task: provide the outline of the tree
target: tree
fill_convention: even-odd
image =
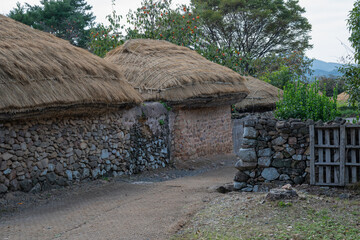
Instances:
[[[194,7],[194,12],[201,17],[201,30],[209,43],[214,43],[220,48],[233,50],[240,53],[241,59],[255,59],[262,58],[270,54],[288,53],[294,51],[303,51],[312,47],[309,42],[310,38],[309,33],[311,30],[311,26],[306,18],[301,15],[306,11],[298,5],[298,0],[200,0],[191,0]]]
[[[127,21],[132,26],[127,29],[127,39],[136,38],[145,38],[165,40],[183,46],[191,47],[193,49],[197,48],[197,43],[200,39],[199,24],[199,17],[193,14],[188,6],[183,5],[175,9],[171,9],[171,0],[142,0],[141,7],[134,11],[130,11],[127,16]]]
[[[345,84],[344,80],[343,78],[331,75],[329,76],[320,76],[318,80],[319,80],[319,87],[321,92],[326,92],[326,94],[328,97],[332,97],[335,90],[336,88],[338,93],[339,94],[343,92],[344,92]]]
[[[354,4],[354,8],[350,11],[349,15],[349,19],[347,20],[348,28],[351,34],[350,35],[349,40],[352,46],[355,50],[354,57],[348,55],[348,63],[339,68],[339,71],[343,73],[343,77],[345,82],[345,90],[349,95],[349,102],[352,104],[357,104],[358,108],[360,108],[360,64],[359,66],[360,58],[360,0],[357,0]]]
[[[92,12],[88,12],[93,8],[84,0],[42,0],[39,5],[32,6],[26,3],[24,7],[18,3],[16,8],[10,11],[8,16],[16,20],[40,30],[48,32],[57,36],[58,37],[68,40],[74,45],[82,47],[86,47],[87,43],[89,40],[89,30],[85,30],[92,25],[95,18]]]

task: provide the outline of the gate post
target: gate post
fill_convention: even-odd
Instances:
[[[310,125],[309,127],[310,141],[310,183],[311,185],[315,185],[315,134],[314,125]]]
[[[345,125],[341,125],[340,128],[340,186],[345,186],[345,160],[346,154],[345,150],[346,144],[346,132]]]

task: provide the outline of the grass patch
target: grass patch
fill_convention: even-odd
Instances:
[[[210,203],[201,211],[194,216],[185,229],[181,230],[172,238],[173,240],[186,239],[205,239],[209,240],[226,239],[230,240],[237,239],[331,239],[359,239],[360,231],[360,221],[359,216],[360,206],[356,200],[352,201],[348,200],[338,200],[334,198],[321,198],[313,196],[307,196],[305,200],[270,202],[263,203],[264,194],[238,194],[223,197],[215,200]]]

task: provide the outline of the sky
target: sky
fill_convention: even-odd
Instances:
[[[346,22],[349,12],[352,8],[355,0],[299,0],[300,6],[304,7],[306,11],[304,15],[312,25],[311,38],[312,36],[311,44],[313,44],[313,49],[307,51],[306,55],[311,58],[314,58],[328,62],[340,62],[342,57],[352,53],[349,49],[351,45],[347,40],[350,34],[347,28]],[[96,22],[101,22],[107,25],[106,15],[110,14],[112,10],[111,0],[86,0],[93,7],[92,11],[96,17]],[[123,15],[123,20],[125,24],[126,15],[130,8],[134,10],[141,5],[141,0],[115,0],[115,9],[119,15]],[[40,0],[0,0],[0,14],[8,14],[10,10],[14,8],[18,1],[22,4],[26,2],[30,4],[30,5],[39,4]],[[189,4],[190,0],[173,0],[174,7],[178,4]]]

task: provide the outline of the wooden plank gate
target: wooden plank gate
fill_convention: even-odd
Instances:
[[[310,125],[310,184],[313,185],[336,186],[343,186],[360,181],[360,125],[323,126],[318,126]]]

